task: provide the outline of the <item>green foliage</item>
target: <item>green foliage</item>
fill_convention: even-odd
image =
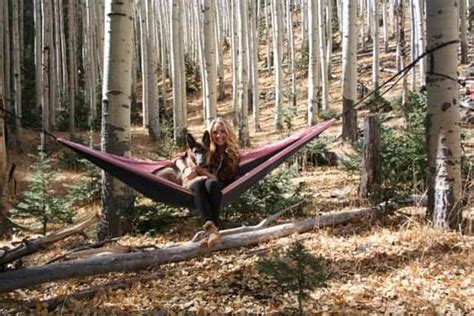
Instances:
[[[100,196],[102,179],[101,175],[102,175],[101,171],[90,162],[84,159],[79,159],[81,166],[81,170],[82,172],[80,181],[76,185],[63,184],[63,187],[68,188],[68,194],[65,199],[66,203],[69,207],[82,206],[80,205],[90,204],[99,200]]]
[[[90,119],[90,107],[84,89],[80,89],[75,96],[75,127],[82,129],[89,129],[91,124]],[[69,111],[71,102],[68,95],[63,91],[61,90],[59,99],[60,105],[59,117],[58,122],[58,129],[61,131],[65,131],[69,130],[70,116]],[[98,130],[100,123],[100,115],[93,124],[95,129]]]
[[[86,169],[90,163],[85,159],[81,159],[74,151],[67,149],[69,150],[64,150],[59,154],[57,158],[59,167],[66,170],[71,170],[78,171]]]
[[[136,219],[136,223],[134,225],[136,232],[142,234],[154,235],[163,232],[168,231],[170,226],[173,225],[182,220],[182,218],[178,219],[178,214],[180,209],[172,207],[168,205],[161,203],[157,203],[153,205],[143,205],[137,206],[133,209],[136,213],[134,217],[132,217]]]
[[[291,106],[284,107],[282,110],[282,115],[283,123],[285,128],[290,134],[293,129],[293,122],[294,120],[297,116],[298,108],[290,105]]]
[[[44,153],[40,153],[37,161],[33,166],[31,176],[27,190],[23,195],[12,211],[12,216],[25,217],[30,217],[40,222],[42,229],[42,233],[46,235],[47,229],[48,223],[69,223],[72,221],[73,213],[63,199],[55,197],[56,193],[52,186],[53,179],[55,178],[56,174],[52,169],[46,156]]]
[[[423,93],[413,94],[410,102],[400,109],[403,113],[406,120],[406,125],[400,129],[389,127],[382,128],[381,137],[382,171],[382,176],[383,180],[382,185],[371,193],[371,200],[377,203],[393,198],[406,196],[414,192],[421,192],[425,190],[425,184],[427,168],[427,153],[424,120],[426,113],[426,95]],[[355,146],[356,154],[343,163],[343,167],[350,172],[359,173],[361,168],[362,143],[360,142]]]
[[[306,164],[316,167],[317,166],[324,166],[333,165],[336,163],[331,159],[327,144],[331,141],[326,138],[318,138],[311,142],[307,145],[305,147],[296,158],[301,159],[306,159]]]
[[[327,111],[322,111],[320,114],[320,119],[324,121],[329,120],[335,118],[336,118],[341,114],[335,109],[329,108],[331,109],[325,110]]]
[[[392,106],[389,101],[384,98],[378,93],[373,93],[369,98],[365,100],[364,104],[364,108],[368,108],[371,112],[375,113],[380,112],[388,112],[392,110]]]
[[[306,75],[308,71],[309,61],[309,41],[305,40],[307,41],[303,42],[301,50],[301,56],[298,62],[297,63],[296,67],[298,71],[302,71],[305,72]]]
[[[310,196],[306,192],[306,184],[302,182],[295,187],[290,181],[295,175],[295,171],[289,170],[284,170],[269,175],[254,185],[238,198],[228,205],[224,211],[225,220],[235,220],[240,222],[251,223],[253,224],[260,221],[265,217],[301,202],[304,202],[293,209],[293,214],[300,214],[303,210],[304,204],[310,202]]]
[[[277,282],[285,291],[295,293],[298,299],[298,313],[303,316],[303,302],[308,296],[308,291],[318,287],[322,287],[326,286],[327,275],[324,269],[322,258],[318,258],[310,254],[304,247],[301,242],[296,241],[284,254],[274,253],[272,259],[265,259],[258,262],[257,266],[260,272],[269,276]]]
[[[185,63],[186,87],[186,91],[189,92],[193,92],[200,91],[201,87],[201,78],[199,64],[195,61],[187,54],[185,54],[184,63]]]

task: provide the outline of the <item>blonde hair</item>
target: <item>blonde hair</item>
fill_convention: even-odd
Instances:
[[[215,153],[217,152],[217,147],[213,138],[213,134],[212,132],[218,124],[222,125],[227,135],[226,153],[231,163],[233,168],[236,168],[239,162],[240,158],[239,150],[239,146],[237,142],[237,137],[235,133],[230,125],[225,119],[219,117],[214,119],[211,123],[209,127],[209,131],[211,140],[210,146],[211,158],[215,157]]]

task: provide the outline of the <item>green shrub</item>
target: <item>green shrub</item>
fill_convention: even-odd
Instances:
[[[329,108],[331,109],[325,110],[327,111],[322,111],[320,114],[320,119],[324,121],[329,120],[335,118],[336,118],[341,114],[335,109]]]
[[[62,198],[56,197],[56,193],[52,186],[52,183],[57,174],[53,171],[45,154],[40,153],[37,161],[33,166],[30,179],[27,190],[16,204],[11,213],[13,217],[28,217],[33,219],[41,224],[42,233],[46,235],[47,229],[48,223],[71,223],[74,214],[72,210]]]
[[[306,191],[306,184],[302,182],[295,186],[291,184],[290,180],[295,176],[295,171],[291,170],[284,170],[269,175],[254,185],[238,198],[228,205],[224,210],[223,214],[224,220],[231,221],[237,221],[252,224],[259,222],[268,216],[272,214],[299,203],[304,202],[293,210],[293,214],[297,215],[301,213],[304,207],[310,200],[310,196]]]
[[[304,315],[303,304],[304,300],[308,297],[308,291],[318,287],[322,287],[326,286],[327,275],[324,270],[323,259],[314,256],[307,252],[301,242],[297,241],[283,254],[278,253],[274,253],[272,258],[262,260],[257,263],[258,270],[274,279],[283,290],[296,294],[298,301],[298,315]]]
[[[100,197],[102,178],[102,173],[99,168],[94,165],[90,162],[84,159],[80,159],[82,164],[81,173],[81,178],[78,183],[73,185],[63,184],[63,187],[68,188],[69,192],[65,199],[67,204],[71,207],[75,207],[93,203],[99,201]]]

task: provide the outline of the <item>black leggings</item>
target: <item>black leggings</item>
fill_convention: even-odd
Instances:
[[[215,225],[219,225],[219,215],[221,206],[222,196],[221,189],[222,191],[223,185],[221,182],[209,179],[203,179],[195,181],[191,184],[190,189],[195,192],[195,196],[194,200],[195,208],[198,212],[204,221],[213,221]]]

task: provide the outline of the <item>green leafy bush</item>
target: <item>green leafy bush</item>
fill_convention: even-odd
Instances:
[[[258,270],[274,279],[283,290],[297,294],[298,304],[298,311],[299,315],[304,315],[303,302],[308,296],[308,291],[318,287],[322,287],[326,286],[327,275],[324,269],[322,258],[318,258],[310,254],[304,247],[301,242],[297,241],[284,253],[274,253],[272,258],[262,260],[257,263]]]
[[[48,223],[71,223],[74,213],[63,198],[56,197],[56,193],[52,186],[53,179],[56,177],[56,173],[53,171],[45,154],[40,153],[37,161],[33,166],[27,190],[20,199],[18,203],[14,207],[11,213],[12,216],[21,217],[28,217],[33,219],[41,224],[42,233],[46,235]]]
[[[284,170],[269,175],[254,185],[238,198],[228,205],[223,212],[224,220],[230,221],[230,220],[254,224],[262,220],[271,214],[302,202],[304,202],[293,209],[293,214],[297,215],[301,213],[305,204],[310,201],[310,195],[306,192],[306,184],[302,182],[295,186],[291,184],[290,180],[295,176],[295,171],[291,170]]]

